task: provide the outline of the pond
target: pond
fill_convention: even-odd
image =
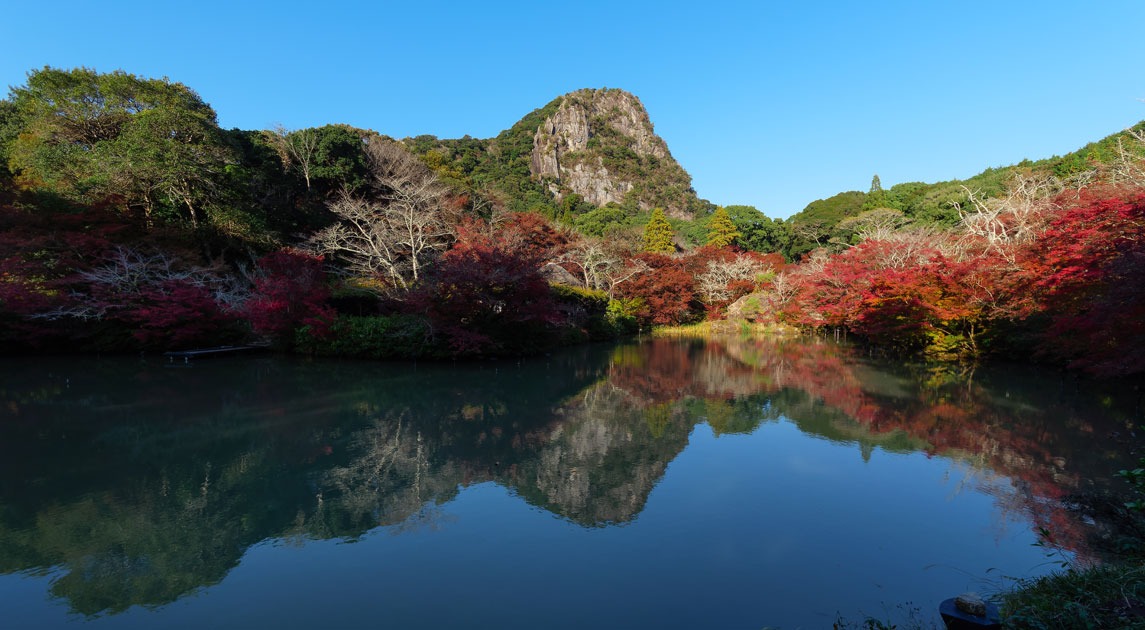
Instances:
[[[988,370],[884,363],[829,341],[731,339],[707,342],[656,339],[580,348],[542,358],[470,364],[384,364],[245,356],[175,365],[156,358],[0,359],[0,603],[6,628],[392,627],[397,628],[829,628],[837,618],[934,618],[939,601],[966,591],[990,592],[1070,562],[1091,562],[1102,522],[1065,508],[1072,494],[1118,489],[1113,474],[1132,460],[1135,397],[1101,392],[1060,373],[1008,366]]]

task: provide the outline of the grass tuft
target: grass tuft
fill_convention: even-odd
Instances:
[[[1001,595],[1004,628],[1021,629],[1082,628],[1145,628],[1145,567],[1137,565],[1119,565],[1115,564],[1077,570],[1071,569],[1035,579],[1018,581],[1013,589]]]

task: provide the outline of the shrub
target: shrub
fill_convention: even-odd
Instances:
[[[334,318],[334,312],[326,303],[330,292],[326,285],[322,258],[293,251],[280,251],[263,257],[257,263],[259,275],[255,280],[252,295],[243,306],[243,312],[255,332],[266,336],[279,345],[290,345],[295,339],[297,330],[306,327],[310,336],[323,336]]]
[[[386,316],[337,316],[321,335],[315,335],[309,327],[303,327],[296,331],[294,340],[295,346],[299,351],[320,356],[333,356],[372,359],[404,359],[439,355],[442,351],[429,344],[429,329],[425,319],[410,315],[390,315]]]

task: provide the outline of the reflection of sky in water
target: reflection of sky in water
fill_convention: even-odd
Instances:
[[[103,370],[88,422],[111,460],[73,445],[58,447],[88,468],[24,463],[36,484],[22,485],[9,462],[4,502],[40,515],[37,526],[60,540],[19,539],[63,557],[48,578],[24,571],[0,575],[0,607],[7,611],[5,627],[54,627],[77,621],[114,628],[379,627],[614,628],[829,627],[839,613],[851,619],[911,602],[928,618],[940,600],[967,590],[988,592],[1015,578],[1053,569],[1031,530],[1030,509],[1051,504],[1046,461],[1072,439],[1038,415],[1023,421],[989,409],[1014,426],[975,423],[989,392],[964,399],[941,391],[932,417],[927,403],[908,397],[913,381],[866,364],[850,373],[833,353],[826,368],[754,352],[761,365],[747,368],[723,352],[659,343],[614,354],[630,363],[612,364],[596,355],[570,361],[581,376],[570,377],[558,357],[539,365],[419,367],[414,374],[404,366],[235,362],[165,373],[130,364],[153,388],[128,380],[139,392],[106,392],[113,379]],[[45,596],[50,582],[68,576],[67,561],[108,570],[120,549],[99,548],[97,534],[129,526],[157,539],[181,523],[198,531],[168,536],[174,545],[213,544],[200,550],[148,547],[158,567],[206,557],[202,578],[169,604],[92,617],[68,616],[69,600]],[[84,406],[28,385],[47,405],[41,409],[30,394],[18,401],[10,418],[36,429],[17,435],[35,453]],[[791,389],[801,369],[822,383],[805,394]],[[77,526],[90,516],[81,505],[95,504],[92,541]],[[993,472],[999,453],[1022,480]],[[189,396],[185,417],[168,417],[179,396]],[[74,379],[69,385],[77,399],[94,400]],[[859,424],[839,412],[844,407],[866,414]],[[45,529],[45,519],[72,525]]]
[[[229,584],[192,605],[191,618],[205,621],[213,611],[296,592],[268,618],[280,623],[360,623],[362,601],[396,627],[463,627],[475,619],[494,620],[498,627],[760,627],[820,627],[831,624],[837,611],[878,611],[879,603],[931,602],[968,589],[982,590],[993,574],[1026,575],[1045,560],[1027,530],[999,540],[993,523],[993,499],[972,492],[946,493],[948,462],[919,455],[888,455],[864,464],[853,447],[803,439],[787,425],[766,425],[753,435],[714,438],[705,427],[695,429],[689,447],[674,461],[635,522],[616,528],[584,529],[530,508],[494,484],[471,487],[443,509],[453,519],[438,528],[397,537],[377,533],[349,546],[314,541],[301,549],[259,546],[228,577]],[[313,576],[335,568],[338,589],[313,584]],[[827,473],[791,463],[823,460],[836,462]],[[429,592],[439,606],[424,601]]]

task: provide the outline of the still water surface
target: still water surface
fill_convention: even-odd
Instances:
[[[244,357],[173,366],[153,358],[0,360],[0,609],[4,628],[248,628],[384,627],[389,628],[829,628],[838,616],[900,618],[913,606],[928,620],[940,600],[968,590],[990,592],[1017,578],[1047,573],[1062,559],[1086,560],[1096,524],[1061,507],[1064,496],[1113,486],[1113,472],[1128,465],[1133,417],[1115,395],[1091,391],[1061,374],[1020,369],[970,370],[881,364],[830,343],[652,340],[613,347],[583,348],[541,359],[477,364],[385,364]],[[1052,530],[1056,547],[1047,547],[1036,532]]]

